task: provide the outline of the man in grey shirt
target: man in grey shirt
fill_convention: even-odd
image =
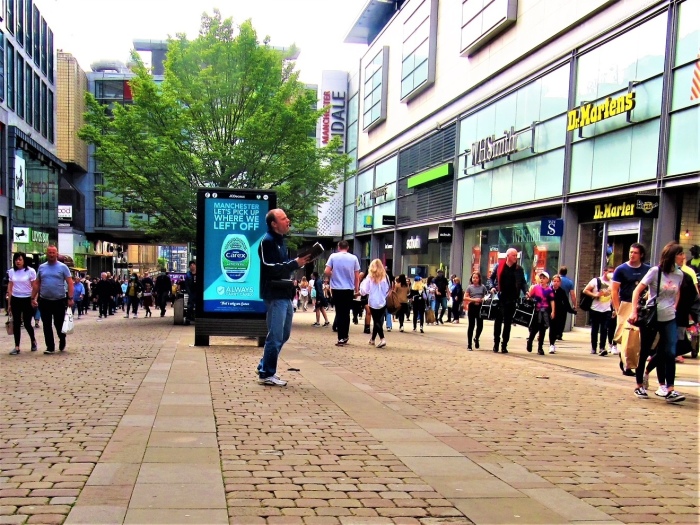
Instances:
[[[74,286],[70,271],[66,265],[58,261],[58,249],[54,246],[49,246],[46,251],[47,261],[39,266],[36,279],[33,284],[32,299],[32,305],[39,308],[43,324],[43,330],[46,347],[45,354],[52,354],[56,351],[52,325],[52,320],[59,338],[59,350],[63,351],[66,346],[66,334],[62,333],[65,312],[67,306],[73,307],[73,298]]]
[[[330,276],[330,285],[336,312],[338,339],[336,346],[343,346],[349,342],[350,313],[354,295],[359,293],[359,261],[354,254],[348,253],[349,245],[347,241],[343,240],[338,243],[338,251],[330,256],[326,264],[325,275]]]

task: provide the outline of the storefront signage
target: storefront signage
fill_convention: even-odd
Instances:
[[[375,189],[371,191],[370,196],[371,199],[375,199],[382,197],[386,197],[387,195],[388,190],[388,186],[386,185]]]
[[[591,103],[585,104],[568,112],[568,120],[567,131],[572,131],[614,116],[633,110],[636,104],[635,96],[635,92],[631,92],[614,99],[611,97],[606,98],[604,102],[597,104]]]
[[[406,249],[409,250],[421,250],[422,245],[421,238],[417,236],[412,236],[406,240]]]
[[[14,196],[14,203],[16,208],[25,208],[26,190],[26,178],[25,161],[22,157],[15,156],[15,166],[14,189],[15,189]]]
[[[542,236],[555,236],[560,237],[563,235],[564,221],[563,219],[541,219],[540,234]]]
[[[451,243],[453,238],[453,227],[443,227],[439,226],[438,229],[438,242],[445,243]]]
[[[389,243],[385,243],[384,245],[384,249],[387,250],[393,250],[393,244]]]
[[[17,244],[30,242],[31,229],[23,227],[13,227],[13,242]]]
[[[72,219],[72,205],[59,205],[58,208],[58,219],[60,220],[71,221]]]
[[[593,206],[592,221],[634,217],[641,218],[658,218],[659,197],[652,195],[639,195],[630,199],[602,202]]]
[[[373,224],[373,216],[371,215],[365,215],[363,219],[363,228],[370,229],[372,228]]]
[[[453,176],[454,172],[453,163],[449,162],[429,169],[408,178],[407,185],[408,188],[412,188],[446,177]]]
[[[532,126],[516,132],[514,127],[504,131],[504,135],[498,138],[494,135],[482,139],[473,143],[471,148],[472,166],[476,166],[499,158],[508,156],[518,151],[517,142],[520,135],[527,132],[532,132]]]
[[[48,233],[35,230],[31,230],[31,241],[35,243],[48,243],[49,241],[49,235]]]
[[[385,226],[391,226],[396,224],[396,216],[394,215],[383,215],[382,218],[382,225]]]

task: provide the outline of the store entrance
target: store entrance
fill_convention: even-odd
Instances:
[[[619,233],[610,232],[608,235],[606,251],[606,260],[607,264],[616,267],[627,261],[630,248],[632,244],[638,242],[639,234]]]

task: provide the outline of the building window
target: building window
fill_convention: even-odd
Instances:
[[[36,65],[39,66],[40,56],[40,14],[38,9],[36,5],[32,5],[32,30],[33,34],[32,38],[33,42],[33,58]]]
[[[48,45],[47,24],[44,18],[42,16],[41,21],[41,51],[40,68],[43,74],[47,76],[47,53]]]
[[[349,169],[354,171],[356,169],[357,153],[358,131],[358,116],[359,94],[356,94],[351,97],[348,103],[348,122],[346,140],[346,150],[348,155],[353,159]]]
[[[34,108],[33,124],[35,129],[40,132],[41,120],[41,82],[38,74],[33,72],[33,83],[34,85],[33,90],[34,100],[33,104]]]
[[[6,57],[5,61],[6,73],[6,83],[7,87],[6,102],[8,109],[13,110],[15,109],[15,61],[14,48],[8,41],[6,44]]]
[[[17,83],[16,89],[17,95],[17,113],[20,118],[25,118],[25,95],[24,72],[25,63],[19,52],[17,55],[16,77]]]
[[[24,26],[26,35],[25,36],[25,51],[30,58],[32,55],[32,47],[33,43],[32,32],[32,16],[33,0],[24,0],[25,4],[25,16],[24,18],[25,22]]]
[[[51,29],[48,29],[48,74],[47,76],[50,83],[54,84],[54,50],[53,33]]]
[[[47,114],[48,126],[48,138],[49,142],[53,144],[54,142],[54,92],[49,89],[47,102],[48,102]]]
[[[25,64],[25,73],[26,105],[26,112],[25,116],[27,123],[31,126],[33,122],[33,76],[32,78],[33,73],[32,69],[29,63]]]
[[[473,54],[500,33],[515,23],[517,18],[518,0],[497,0],[493,1],[473,0],[462,0],[461,53],[465,55]]]
[[[4,34],[0,31],[0,101],[4,101],[5,95],[5,76],[4,53],[4,45],[5,41]]]
[[[24,46],[24,18],[25,14],[24,7],[24,0],[17,0],[17,6],[16,13],[17,23],[16,38],[17,42],[20,46]]]
[[[14,0],[8,0],[6,6],[6,14],[5,25],[7,30],[12,34],[14,34],[15,28],[15,11]]]
[[[384,46],[364,68],[363,101],[363,130],[369,131],[381,123],[386,120],[387,109],[386,108],[388,68],[384,66],[388,65],[389,46]]]
[[[41,132],[42,136],[47,137],[47,86],[42,80],[41,85],[41,93],[40,106],[41,116],[40,114],[41,122]]]
[[[437,0],[424,0],[408,18],[403,24],[403,54],[401,76],[401,100],[407,102],[434,84],[435,76],[437,25]]]

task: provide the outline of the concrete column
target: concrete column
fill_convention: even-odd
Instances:
[[[652,236],[652,244],[651,251],[647,255],[646,261],[651,264],[655,264],[659,260],[660,254],[664,246],[675,238],[677,233],[676,228],[678,212],[676,195],[669,190],[665,189],[660,189],[659,202],[658,219],[656,219]],[[649,242],[643,238],[642,243]]]
[[[465,274],[464,261],[464,223],[462,222],[453,221],[452,225],[453,231],[453,235],[450,256],[450,272],[459,275],[463,282],[468,282],[469,274],[472,269],[468,268]]]
[[[565,203],[563,206],[561,215],[564,220],[564,231],[561,240],[559,256],[559,266],[566,265],[569,270],[568,277],[574,281],[576,290],[580,289],[576,262],[578,254],[578,216],[577,212],[571,204]],[[567,315],[564,331],[571,331],[574,317],[571,315]],[[551,270],[558,271],[558,267]],[[577,299],[580,292],[577,291]]]

